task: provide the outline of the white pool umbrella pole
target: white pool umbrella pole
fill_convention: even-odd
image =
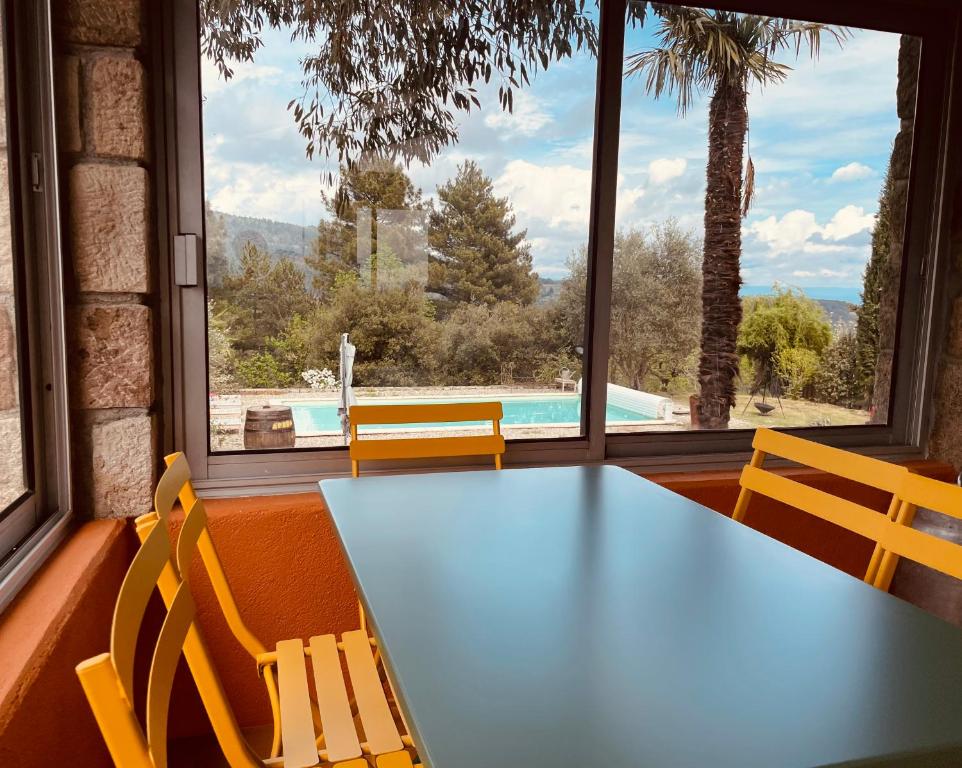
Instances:
[[[344,333],[341,337],[340,348],[340,369],[339,373],[340,389],[338,412],[343,432],[345,445],[349,444],[350,434],[350,424],[349,415],[350,407],[357,402],[352,389],[353,373],[353,364],[357,348],[348,341],[348,334]]]

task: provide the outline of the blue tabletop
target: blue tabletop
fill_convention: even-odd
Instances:
[[[952,626],[832,568],[626,471],[615,467],[570,467],[372,477],[321,481],[320,486],[423,759],[434,768],[489,768],[494,763],[528,768],[589,767],[808,768],[837,765],[962,766],[962,633]]]

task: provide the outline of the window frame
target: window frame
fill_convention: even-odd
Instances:
[[[0,513],[0,611],[67,534],[72,519],[63,280],[53,69],[53,38],[49,2],[23,2],[4,0],[4,72],[7,98],[8,154],[14,269],[16,336],[27,492]]]
[[[887,424],[788,430],[827,444],[894,459],[921,458],[932,416],[932,392],[945,306],[944,277],[948,262],[948,208],[957,170],[948,160],[954,153],[949,132],[950,111],[958,107],[959,95],[950,92],[954,73],[962,69],[955,52],[960,11],[948,0],[894,1],[884,3],[787,0],[719,0],[704,4],[714,8],[780,15],[923,37],[908,193],[897,337]],[[203,266],[204,208],[199,24],[197,0],[175,0],[158,11],[157,67],[165,85],[159,106],[158,134],[166,137],[157,165],[166,171],[160,175],[161,225],[158,233],[160,252],[169,254],[162,264],[164,289],[162,318],[170,333],[164,340],[165,410],[172,415],[164,425],[164,446],[186,451],[201,491],[218,496],[306,489],[321,477],[349,473],[346,448],[209,453],[205,273]],[[606,462],[654,470],[733,467],[742,464],[750,451],[752,430],[663,432],[605,434],[605,408],[622,81],[626,0],[601,0],[588,249],[582,437],[509,441],[504,464],[523,465]],[[198,286],[176,286],[173,273],[173,241],[177,234],[196,235],[199,247]],[[444,462],[407,463],[396,468],[444,469]]]

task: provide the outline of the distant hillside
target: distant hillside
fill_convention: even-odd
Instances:
[[[232,267],[238,265],[243,247],[247,242],[252,242],[276,259],[288,257],[304,270],[304,258],[310,253],[312,244],[317,234],[317,226],[304,226],[264,219],[240,216],[218,212],[225,225],[228,258]]]
[[[543,277],[539,276],[540,292],[537,302],[541,304],[549,303],[557,299],[560,294],[563,280],[561,280]]]
[[[845,301],[822,299],[817,299],[818,304],[821,306],[828,316],[833,329],[836,335],[840,333],[854,331],[857,322],[856,305]]]

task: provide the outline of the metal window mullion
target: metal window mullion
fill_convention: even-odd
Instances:
[[[610,317],[618,169],[618,161],[626,5],[625,0],[605,0],[601,4],[600,32],[592,171],[591,202],[589,227],[585,329],[585,359],[588,376],[583,377],[583,428],[588,441],[587,460],[593,463],[605,459],[605,415],[608,373]]]
[[[198,235],[202,244],[205,221],[202,137],[199,7],[196,0],[177,0],[169,5],[168,23],[171,37],[172,102],[168,102],[168,108],[176,117],[169,129],[174,142],[173,178],[168,179],[169,227],[165,237],[166,259],[171,258],[173,238],[182,232]],[[171,378],[176,393],[173,426],[174,445],[183,448],[198,480],[208,477],[209,444],[208,429],[208,371],[206,323],[206,277],[201,275],[196,286],[175,285],[173,271],[169,268],[167,287],[170,297],[170,314],[173,332]]]

